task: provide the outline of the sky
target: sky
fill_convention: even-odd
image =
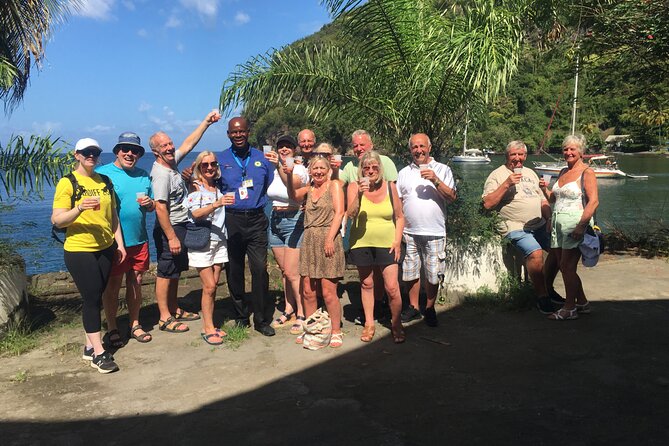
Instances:
[[[80,138],[91,137],[99,141],[104,151],[110,151],[122,132],[135,131],[148,150],[148,137],[159,129],[167,132],[178,146],[217,104],[223,83],[238,65],[255,56],[286,45],[317,31],[331,19],[317,0],[83,0],[83,7],[73,13],[64,24],[58,26],[46,46],[46,54],[41,71],[33,70],[24,100],[9,116],[3,115],[0,121],[0,142],[6,142],[11,135],[51,135],[73,145]],[[229,146],[224,119],[209,128],[195,150],[221,149]]]

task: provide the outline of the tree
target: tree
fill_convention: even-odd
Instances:
[[[33,64],[39,65],[44,55],[45,42],[50,37],[54,26],[62,22],[68,13],[70,7],[78,7],[79,1],[57,0],[3,0],[0,4],[0,98],[4,101],[6,111],[10,111],[20,102],[27,87],[31,69]]]
[[[72,7],[78,7],[80,0],[3,0],[0,4],[0,96],[5,106],[5,113],[10,113],[21,100],[27,87],[32,64],[39,64],[44,55],[45,41],[50,37],[54,26],[62,22]],[[52,183],[72,162],[62,153],[62,148],[59,144],[59,139],[53,140],[49,137],[31,136],[27,145],[21,136],[12,136],[4,148],[0,145],[0,184],[6,197],[22,188],[24,196],[33,191],[41,192],[43,185]],[[0,202],[4,198],[0,194]]]
[[[238,67],[224,82],[220,99],[221,108],[230,111],[243,102],[246,114],[257,115],[271,107],[288,105],[300,109],[313,120],[318,121],[336,114],[344,115],[352,122],[369,123],[371,132],[387,137],[394,148],[403,147],[410,133],[425,132],[431,136],[435,155],[439,154],[455,133],[463,128],[466,109],[491,100],[502,90],[516,69],[523,36],[522,19],[527,13],[527,1],[497,2],[493,0],[473,0],[456,2],[446,6],[432,0],[389,0],[349,1],[322,0],[324,5],[342,28],[341,45],[328,42],[310,47],[295,45],[254,57]]]

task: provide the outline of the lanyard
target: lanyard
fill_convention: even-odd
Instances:
[[[251,156],[250,150],[243,166],[240,160],[236,155],[235,152],[231,148],[231,152],[234,159],[237,164],[242,170],[242,174],[241,181],[243,182],[245,178],[247,173],[246,169],[249,163]]]

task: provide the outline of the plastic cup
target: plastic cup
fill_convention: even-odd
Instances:
[[[295,159],[292,157],[286,157],[285,160],[285,166],[288,168],[293,168]]]
[[[542,174],[542,178],[543,180],[546,184],[547,186],[550,183],[551,179],[552,176],[549,174]]]
[[[361,184],[365,184],[365,185],[369,186],[370,182],[370,178],[368,177],[362,177],[360,180]]]
[[[303,162],[303,157],[301,156],[295,156],[294,159],[295,163],[300,164],[304,163]]]
[[[272,150],[272,146],[270,145],[264,145],[263,148],[263,153],[266,154],[270,153]]]
[[[429,165],[427,164],[420,164],[419,167],[420,171],[428,170],[429,169]]]
[[[335,154],[334,156],[333,154],[333,159],[338,162],[341,162],[342,160],[342,155],[340,154]]]
[[[90,197],[93,199],[97,202],[94,208],[92,209],[95,211],[99,211],[100,209],[100,198],[99,196]]]
[[[141,202],[146,196],[146,193],[144,192],[137,192],[136,194],[136,198],[137,202]]]
[[[518,168],[514,168],[513,171],[516,174],[522,174],[522,167],[516,167]]]
[[[229,192],[225,193],[226,198],[227,197],[231,197],[232,201],[232,204],[234,204],[235,200],[235,192]]]

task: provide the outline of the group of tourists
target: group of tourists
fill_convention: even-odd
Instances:
[[[113,149],[116,159],[108,165],[96,165],[102,149],[96,141],[86,137],[75,144],[76,169],[57,183],[51,220],[57,228],[66,228],[65,262],[82,297],[85,340],[83,357],[102,374],[119,370],[110,350],[125,345],[116,321],[119,294],[124,276],[131,338],[145,344],[153,339],[139,322],[142,277],[149,267],[149,239],[146,224],[147,212],[157,212],[153,236],[157,256],[156,291],[160,330],[176,334],[189,331],[188,321],[202,320],[201,339],[211,345],[223,344],[226,332],[214,324],[213,313],[220,274],[225,271],[236,326],[253,328],[264,336],[273,336],[276,329],[287,328],[305,348],[342,347],[342,313],[336,286],[343,277],[346,262],[356,266],[360,277],[363,331],[360,340],[369,343],[375,336],[375,308],[387,301],[393,342],[402,343],[407,338],[402,324],[422,317],[430,328],[439,325],[434,305],[445,270],[446,205],[456,199],[455,179],[449,167],[432,158],[429,135],[417,133],[409,137],[410,164],[398,171],[391,159],[375,151],[371,136],[364,129],[353,132],[351,140],[355,160],[344,165],[329,143],[316,144],[315,132],[304,128],[296,138],[286,134],[261,151],[249,145],[249,124],[242,116],[229,120],[227,132],[231,146],[219,153],[201,151],[192,166],[179,171],[178,166],[212,124],[220,120],[220,114],[212,110],[177,149],[169,136],[161,131],[152,135],[148,142],[155,159],[150,175],[136,164],[146,151],[136,133],[122,133]],[[514,141],[506,149],[506,164],[493,172],[486,182],[483,198],[485,208],[498,210],[504,225],[499,231],[524,254],[541,310],[557,320],[573,319],[590,309],[576,271],[579,239],[598,205],[595,175],[581,161],[585,141],[576,137],[566,140],[563,151],[568,165],[552,188],[523,165],[528,151],[522,142]],[[177,296],[179,275],[190,267],[196,268],[202,282],[201,311],[198,315],[179,307]],[[269,247],[282,273],[284,309],[275,319],[275,301],[269,296],[268,256]],[[558,270],[564,275],[566,303],[551,287]],[[251,275],[250,301],[245,298],[245,260]],[[401,281],[408,289],[409,304],[402,310]],[[108,329],[103,343],[100,309],[104,308]],[[425,306],[418,303],[421,286],[426,294]],[[343,237],[347,232],[350,249],[344,252]],[[545,263],[541,250],[551,249]],[[269,200],[272,210],[268,218],[265,210]],[[310,337],[318,326],[320,336]],[[555,202],[552,218],[549,202]]]

